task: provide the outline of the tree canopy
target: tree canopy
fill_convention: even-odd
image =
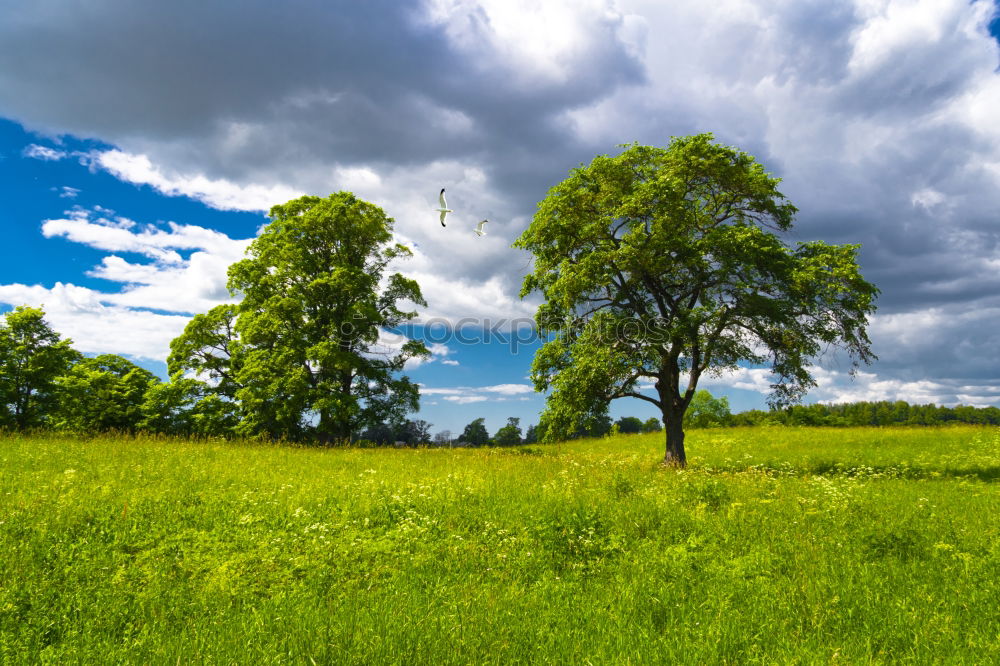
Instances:
[[[462,434],[458,439],[473,446],[483,446],[489,444],[490,438],[486,428],[484,417],[475,419],[465,427]]]
[[[181,374],[177,371],[168,382],[161,382],[150,386],[145,395],[142,407],[143,418],[140,427],[151,432],[189,437],[223,437],[232,435],[239,421],[238,404],[221,396],[210,384]]]
[[[618,428],[618,432],[625,434],[635,434],[643,432],[643,421],[637,417],[631,416],[626,416],[618,419],[615,424]]]
[[[674,138],[666,149],[631,144],[618,157],[599,156],[550,190],[527,229],[513,245],[534,253],[534,270],[523,279],[522,297],[537,291],[545,298],[536,315],[539,326],[556,334],[536,353],[531,374],[537,389],[549,391],[544,419],[549,440],[569,436],[591,415],[606,412],[608,401],[629,396],[650,402],[661,411],[666,429],[665,463],[685,465],[683,417],[703,373],[735,368],[740,363],[768,365],[773,373],[771,404],[795,403],[815,383],[809,363],[827,347],[846,349],[854,367],[874,359],[866,329],[878,290],[861,276],[857,261],[858,245],[831,245],[818,240],[787,245],[777,234],[790,230],[796,209],[777,189],[779,183],[750,154],[714,143],[711,134]],[[639,385],[651,382],[656,395],[650,395]]]
[[[689,404],[684,416],[684,423],[685,427],[703,428],[727,425],[731,417],[728,398],[724,396],[717,398],[708,391],[701,389],[696,392]]]
[[[71,340],[62,338],[48,324],[41,309],[24,306],[19,306],[6,314],[0,329],[0,411],[0,424],[20,430],[43,425],[45,416],[57,405],[58,380],[81,355],[71,347]]]
[[[110,431],[135,432],[144,418],[142,407],[148,390],[160,381],[153,373],[120,356],[112,354],[102,354],[95,357],[81,359],[56,381],[61,395],[53,415],[53,427],[80,432],[93,432]]]
[[[416,282],[397,273],[386,275],[389,262],[411,255],[407,247],[393,242],[392,219],[376,206],[343,191],[324,198],[305,196],[271,208],[271,221],[249,247],[246,258],[230,266],[228,287],[241,302],[217,307],[203,315],[196,316],[171,346],[170,373],[189,371],[206,377],[217,395],[240,403],[239,433],[299,440],[315,438],[322,442],[348,439],[374,424],[402,421],[404,414],[418,409],[418,387],[399,373],[408,359],[429,355],[422,342],[410,340],[395,348],[381,339],[384,330],[403,324],[417,314],[402,307],[403,302],[426,305]]]
[[[645,433],[657,432],[662,430],[662,425],[659,419],[651,416],[648,420],[643,423],[643,428],[642,432]]]
[[[522,443],[520,423],[520,419],[516,417],[509,417],[506,425],[500,428],[494,436],[493,441],[496,446],[516,446]]]

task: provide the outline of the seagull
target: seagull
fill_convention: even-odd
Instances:
[[[445,219],[448,213],[453,212],[453,210],[448,208],[445,196],[445,188],[442,188],[439,194],[439,208],[433,210],[440,211],[440,220],[442,227],[446,227],[445,223]]]
[[[486,234],[484,229],[486,223],[487,224],[489,220],[483,219],[478,224],[474,231],[480,237]]]

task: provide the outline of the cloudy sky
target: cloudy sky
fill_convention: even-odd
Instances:
[[[862,271],[883,291],[870,329],[880,360],[852,381],[837,357],[818,360],[819,385],[808,400],[902,399],[923,403],[1000,405],[1000,25],[993,0],[736,0],[659,2],[651,0],[435,0],[166,2],[15,0],[0,7],[0,216],[7,240],[0,245],[0,308],[43,304],[50,322],[82,351],[121,353],[162,374],[168,345],[191,316],[227,299],[224,273],[265,222],[264,210],[296,196],[350,190],[384,208],[416,256],[399,268],[419,281],[428,301],[423,321],[487,320],[493,333],[432,337],[434,357],[410,372],[425,387],[421,417],[456,432],[478,415],[495,431],[509,415],[533,423],[543,403],[525,380],[535,346],[511,340],[497,324],[531,316],[535,305],[516,296],[530,257],[510,248],[547,190],[575,166],[630,141],[663,146],[674,136],[706,131],[753,154],[783,180],[783,192],[801,209],[792,239],[862,244]],[[747,369],[704,384],[739,408],[762,407],[768,381],[764,370]],[[447,187],[454,214],[445,230],[432,212],[439,187]],[[651,416],[649,405],[636,400],[615,405],[613,413]],[[493,221],[482,239],[470,230],[484,216]]]

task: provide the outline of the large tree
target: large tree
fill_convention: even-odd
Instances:
[[[47,324],[42,309],[19,306],[6,314],[0,328],[0,426],[9,426],[21,430],[42,425],[47,417],[55,410],[57,403],[57,379],[69,370],[73,362],[80,358],[80,354],[71,347],[71,340],[62,338]]]
[[[550,190],[529,227],[513,245],[534,253],[534,270],[524,278],[522,297],[538,290],[545,299],[536,316],[539,325],[556,334],[536,353],[531,374],[538,390],[549,390],[545,418],[547,439],[570,436],[588,414],[601,413],[612,399],[631,397],[651,402],[661,411],[666,431],[665,463],[685,466],[683,417],[703,373],[734,368],[740,363],[769,365],[773,373],[771,404],[780,405],[797,401],[815,383],[809,363],[829,346],[845,349],[855,368],[874,359],[866,329],[878,290],[861,276],[856,257],[859,245],[834,246],[817,240],[789,245],[777,235],[790,229],[796,209],[777,189],[779,183],[748,153],[714,143],[710,133],[673,139],[667,148],[630,145],[618,157],[599,156]],[[646,394],[639,384],[651,382],[656,395]]]
[[[367,426],[382,422],[396,422],[418,407],[418,387],[399,373],[408,359],[429,354],[422,342],[411,340],[395,347],[381,339],[382,333],[413,318],[416,313],[402,308],[406,302],[425,306],[418,284],[398,273],[386,274],[390,262],[410,255],[408,248],[393,242],[392,219],[376,206],[344,191],[325,197],[305,196],[271,208],[270,222],[248,248],[247,257],[229,267],[229,289],[241,302],[219,307],[195,319],[171,345],[170,371],[191,371],[205,377],[221,397],[240,403],[240,433],[298,440],[317,439],[322,443],[350,439]]]

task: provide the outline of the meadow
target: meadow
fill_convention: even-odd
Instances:
[[[317,449],[220,442],[9,435],[0,438],[0,659],[5,663],[756,663],[1000,663],[1000,428],[743,428],[690,431],[687,440],[690,467],[685,472],[661,468],[662,433],[503,449]]]

